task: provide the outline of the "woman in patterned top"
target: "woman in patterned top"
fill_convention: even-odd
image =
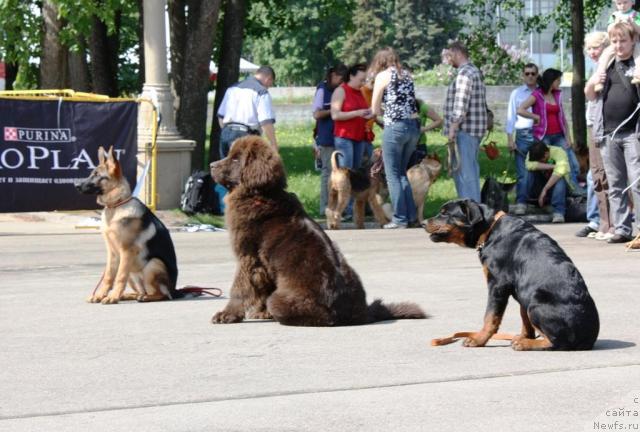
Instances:
[[[393,209],[393,216],[392,221],[384,226],[385,229],[407,228],[420,222],[415,220],[416,210],[406,172],[409,160],[416,147],[420,135],[413,80],[409,73],[402,68],[397,53],[391,48],[384,48],[376,54],[370,67],[370,72],[375,76],[372,105],[374,116],[383,113],[384,123],[383,141],[382,148],[385,171]]]

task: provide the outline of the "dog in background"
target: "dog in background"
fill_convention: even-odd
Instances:
[[[412,303],[383,304],[379,299],[368,305],[360,278],[322,228],[306,214],[302,205],[295,195],[286,191],[286,176],[282,161],[276,150],[259,137],[248,136],[237,139],[226,158],[211,164],[211,172],[215,181],[227,188],[225,215],[232,246],[238,262],[238,266],[229,301],[225,308],[212,317],[212,323],[232,323],[244,321],[245,317],[263,319],[272,318],[284,325],[309,326],[331,326],[364,324],[382,320],[420,318],[426,317],[421,308]]]
[[[424,216],[424,205],[431,185],[435,182],[441,171],[442,165],[437,154],[433,153],[426,156],[418,163],[407,170],[407,177],[412,190],[412,194],[416,208],[416,221],[422,221]],[[386,203],[382,206],[387,218],[391,219],[393,212],[391,204]]]
[[[424,216],[424,206],[427,195],[431,185],[435,182],[441,171],[442,165],[436,153],[425,156],[418,164],[417,164],[407,170],[407,177],[412,189],[413,198],[417,211],[416,221],[422,221]]]
[[[519,303],[522,322],[522,332],[511,341],[514,350],[588,350],[593,347],[599,332],[599,317],[595,304],[579,271],[562,249],[553,239],[522,219],[510,216],[501,211],[497,212],[485,205],[469,200],[455,200],[444,204],[438,215],[425,221],[425,228],[433,242],[454,243],[464,247],[476,248],[488,283],[489,299],[482,329],[465,340],[464,345],[468,347],[482,347],[498,331],[510,295]],[[542,337],[536,339],[535,331]]]
[[[159,219],[141,202],[132,196],[130,187],[121,170],[120,164],[113,154],[113,147],[107,153],[101,146],[98,151],[99,163],[88,178],[75,184],[81,193],[97,195],[97,203],[104,207],[101,219],[101,230],[107,249],[107,263],[100,286],[87,300],[93,303],[114,304],[121,300],[156,301],[181,297],[185,295],[175,289],[178,273],[175,250],[169,232]],[[135,293],[124,293],[128,282]]]
[[[337,158],[341,153],[335,150],[331,157],[332,170],[328,186],[329,191],[328,204],[325,210],[328,229],[339,229],[342,215],[352,196],[354,200],[353,217],[356,227],[360,229],[364,229],[365,206],[368,201],[377,223],[381,226],[389,221],[385,215],[380,203],[376,196],[382,184],[379,177],[371,174],[369,169],[361,170],[356,170],[344,167],[340,167]],[[380,152],[374,153],[370,164],[374,164],[382,157]]]

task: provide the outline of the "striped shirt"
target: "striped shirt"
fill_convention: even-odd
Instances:
[[[448,135],[451,123],[460,123],[459,129],[475,137],[482,137],[486,133],[487,127],[487,116],[486,91],[480,70],[470,63],[467,63],[459,67],[456,77],[450,84],[447,91],[444,116],[444,126],[443,135]]]

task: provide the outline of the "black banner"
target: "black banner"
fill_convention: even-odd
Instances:
[[[115,102],[44,101],[0,99],[0,212],[14,212],[89,209],[97,208],[96,198],[78,193],[73,184],[75,180],[87,178],[98,162],[98,146],[108,149],[111,145],[121,163],[123,171],[133,190],[136,180],[137,156],[137,103],[133,101]]]

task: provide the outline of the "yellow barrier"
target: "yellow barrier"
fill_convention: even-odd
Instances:
[[[8,91],[0,91],[0,98],[27,100],[58,100],[78,102],[128,102],[146,103],[150,104],[152,108],[151,161],[151,199],[148,205],[154,212],[156,210],[157,200],[157,141],[158,115],[157,108],[150,99],[142,98],[114,98],[104,95],[83,92],[79,92],[69,89],[53,89],[49,90],[30,90]]]

